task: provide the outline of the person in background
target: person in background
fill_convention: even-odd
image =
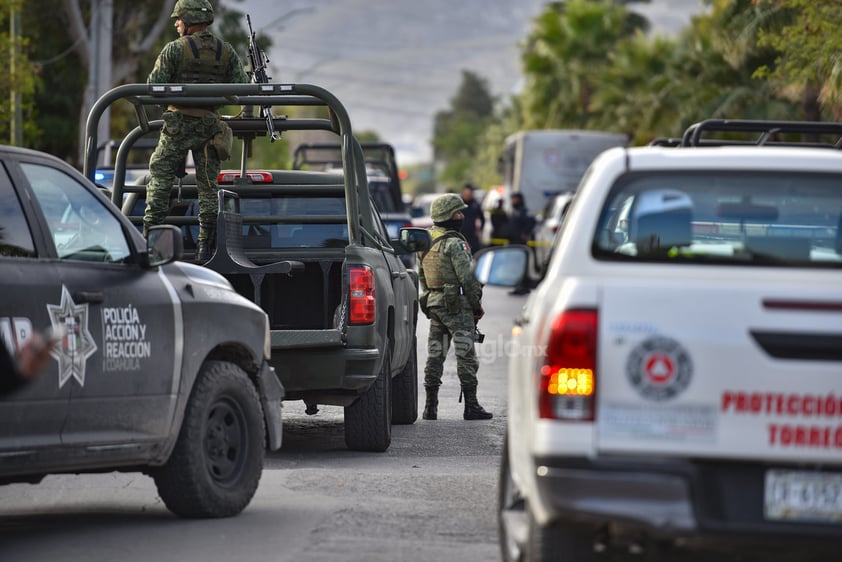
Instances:
[[[490,212],[490,219],[492,226],[491,239],[497,241],[504,241],[508,239],[508,215],[504,207],[504,201],[501,197],[496,203],[495,207]],[[504,242],[493,242],[501,245]]]
[[[509,244],[518,245],[527,245],[531,239],[535,224],[535,218],[529,214],[521,193],[513,193],[511,197],[511,202],[513,210],[508,222],[508,234]],[[527,285],[526,275],[521,281],[510,293],[514,295],[523,295],[529,293],[530,289]]]
[[[460,231],[468,242],[471,249],[472,253],[476,253],[481,247],[480,240],[480,235],[485,224],[485,218],[481,207],[474,198],[474,193],[475,187],[470,183],[465,183],[461,193],[461,198],[466,206],[462,211],[464,216],[464,220]]]
[[[438,392],[442,379],[444,362],[452,340],[457,362],[457,373],[465,400],[463,420],[488,420],[494,415],[484,409],[477,400],[477,374],[479,363],[474,345],[477,321],[485,314],[481,304],[482,287],[472,272],[472,256],[469,245],[460,232],[465,204],[457,194],[445,194],[433,201],[430,212],[435,226],[431,229],[432,247],[419,259],[419,281],[425,291],[421,302],[422,310],[430,320],[427,361],[424,380],[426,403],[422,417],[426,420],[437,420]]]
[[[218,210],[217,179],[220,168],[220,157],[210,141],[225,130],[216,107],[190,107],[168,106],[162,117],[164,123],[159,142],[150,160],[151,180],[147,188],[147,205],[143,221],[145,236],[151,226],[161,224],[169,212],[170,191],[176,176],[185,161],[188,151],[192,152],[195,164],[199,203],[199,228],[196,257],[199,262],[206,262],[212,257],[215,245],[215,227]],[[146,82],[151,83],[248,83],[249,79],[234,48],[208,31],[208,27],[214,20],[213,8],[207,0],[177,0],[172,13],[179,38],[164,46]]]
[[[45,367],[50,357],[50,351],[54,344],[37,332],[22,344],[19,352],[16,356],[4,340],[0,343],[0,396],[10,393],[25,384]]]

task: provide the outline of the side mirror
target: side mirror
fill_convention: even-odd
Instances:
[[[400,229],[399,241],[406,253],[425,252],[432,246],[432,239],[430,233],[424,228],[406,227]]]
[[[527,274],[529,262],[529,249],[525,246],[507,246],[481,249],[475,256],[474,276],[481,284],[494,286],[513,287],[518,286]]]
[[[183,240],[181,231],[178,227],[171,225],[159,225],[150,228],[147,239],[147,264],[151,267],[157,267],[181,259],[183,252]]]

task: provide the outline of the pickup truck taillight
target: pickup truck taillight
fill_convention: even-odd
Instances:
[[[354,266],[349,268],[349,323],[352,325],[359,325],[370,324],[374,322],[376,310],[375,291],[375,282],[373,272],[369,267],[363,266]]]
[[[553,322],[547,346],[546,358],[540,374],[539,403],[539,414],[541,418],[574,421],[594,421],[595,397],[597,338],[598,315],[596,310],[568,310],[561,313]]]

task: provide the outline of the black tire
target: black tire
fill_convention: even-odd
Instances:
[[[352,404],[344,408],[344,426],[346,446],[353,451],[384,452],[389,448],[391,440],[392,409],[391,405],[391,374],[389,346],[387,341],[385,348],[385,354],[380,371],[373,385]]]
[[[192,390],[176,445],[166,464],[152,472],[160,497],[168,508],[179,516],[193,518],[213,518],[233,516],[241,512],[251,500],[257,488],[261,476],[265,452],[264,422],[261,404],[255,388],[243,370],[231,363],[209,360],[203,365]]]
[[[405,425],[412,424],[418,419],[418,374],[417,351],[417,338],[413,337],[412,347],[409,359],[400,373],[392,382],[392,423],[398,425]]]
[[[498,536],[501,553],[501,561],[506,562],[522,562],[526,539],[524,536],[518,536],[518,526],[522,532],[526,524],[525,501],[516,487],[512,479],[509,463],[508,444],[508,433],[504,437],[504,442],[500,466],[498,488]]]

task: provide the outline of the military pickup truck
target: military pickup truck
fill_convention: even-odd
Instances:
[[[9,351],[20,350],[36,330],[56,338],[49,364],[24,386],[0,398],[0,484],[20,482],[38,483],[47,474],[119,471],[142,472],[151,475],[167,508],[185,517],[218,517],[236,515],[251,501],[260,480],[266,446],[274,450],[281,446],[281,399],[284,392],[268,361],[269,351],[268,316],[250,301],[237,294],[223,277],[205,268],[178,260],[183,247],[179,230],[170,225],[152,228],[147,241],[92,182],[59,158],[31,150],[0,146],[0,266],[3,272],[3,304],[0,316],[0,335]]]
[[[150,120],[145,108],[155,105],[228,105],[327,108],[327,118],[273,118],[275,130],[287,135],[298,130],[332,132],[341,147],[341,172],[248,169],[248,144],[267,132],[265,120],[245,117],[227,120],[235,135],[243,140],[240,168],[220,173],[220,212],[218,217],[216,254],[203,266],[223,274],[239,292],[263,308],[270,318],[272,363],[284,387],[286,400],[304,400],[309,414],[316,414],[319,405],[344,406],[346,444],[352,450],[385,451],[391,443],[391,424],[412,424],[417,418],[417,368],[415,331],[418,314],[418,284],[415,272],[406,268],[400,256],[429,246],[429,233],[419,229],[403,229],[400,240],[391,240],[371,200],[362,148],[352,133],[349,116],[339,100],[322,88],[305,84],[188,85],[125,85],[106,93],[94,107],[88,125],[88,136],[95,135],[96,123],[105,107],[119,99],[130,99],[137,111],[139,126],[128,134],[117,155],[113,200],[139,226],[145,207],[145,180],[129,187],[122,184],[120,171],[133,141],[161,127],[161,121]],[[181,226],[188,255],[194,247],[197,228],[196,182],[190,173],[172,188],[171,214],[165,222]]]
[[[361,146],[365,157],[369,191],[378,213],[386,228],[390,238],[397,238],[401,228],[412,226],[410,214],[403,200],[398,167],[394,147],[388,143],[376,142],[362,142]],[[330,171],[342,171],[341,146],[337,143],[306,143],[297,146],[294,153],[293,168]],[[415,268],[415,253],[405,253],[400,257],[409,268]]]

